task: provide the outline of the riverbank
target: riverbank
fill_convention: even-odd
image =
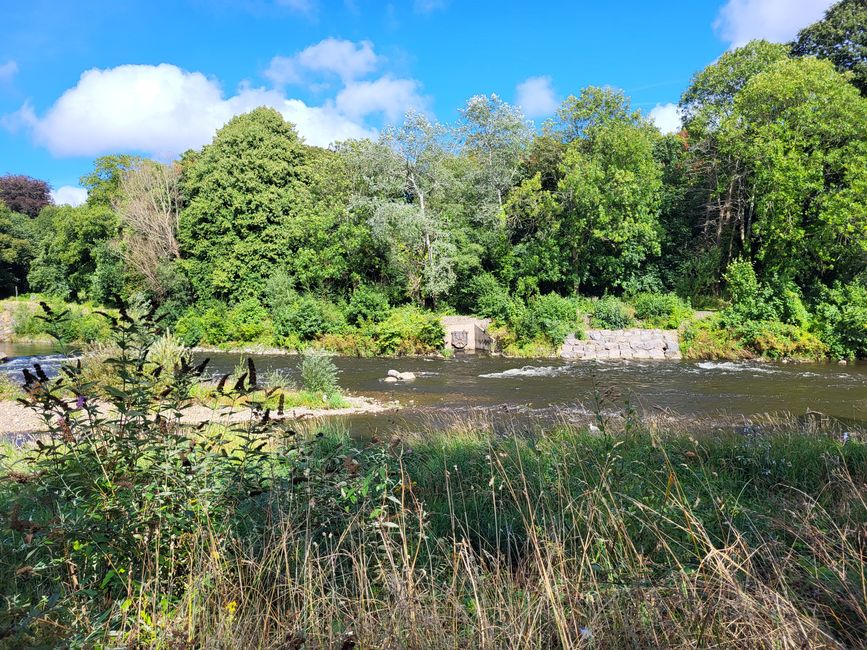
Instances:
[[[328,417],[380,414],[397,410],[401,407],[396,402],[382,403],[372,398],[356,396],[341,396],[348,406],[340,408],[314,408],[301,406],[286,409],[282,415],[275,413],[269,416],[276,420],[294,421],[316,419]],[[246,407],[216,407],[199,404],[193,404],[182,411],[180,423],[186,426],[196,426],[204,424],[211,424],[224,426],[248,422],[262,417]],[[29,436],[45,431],[45,424],[39,415],[28,407],[16,401],[0,400],[0,436]],[[99,410],[104,414],[108,413],[107,406]]]

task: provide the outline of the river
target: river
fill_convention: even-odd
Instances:
[[[748,418],[767,413],[790,413],[798,417],[811,410],[858,424],[867,424],[867,362],[843,365],[833,363],[811,364],[710,361],[630,361],[569,362],[553,359],[511,359],[478,355],[449,358],[372,358],[335,357],[340,385],[350,393],[374,397],[382,401],[398,401],[404,409],[395,414],[353,417],[350,425],[366,432],[384,432],[403,422],[474,412],[508,417],[565,418],[584,416],[597,410],[595,394],[603,396],[601,409],[607,412],[621,411],[627,400],[636,410],[675,414],[689,418]],[[11,358],[1,368],[18,377],[23,366],[40,360],[50,373],[60,359],[44,346],[0,344],[0,355]],[[261,377],[276,369],[298,378],[298,357],[290,355],[256,355],[255,360]],[[243,357],[232,353],[213,353],[210,368],[215,373],[230,372]],[[416,372],[416,381],[391,385],[382,380],[390,369]]]

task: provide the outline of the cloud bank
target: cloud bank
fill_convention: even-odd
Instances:
[[[555,112],[558,106],[556,95],[552,86],[551,78],[547,76],[538,76],[528,78],[516,86],[516,102],[522,109],[525,115],[531,118],[547,116]]]
[[[763,39],[775,42],[785,42],[793,39],[801,29],[823,17],[825,11],[836,0],[729,0],[726,4],[722,7],[714,24],[714,28],[722,39],[730,43],[732,47],[738,47],[753,39]]]
[[[651,120],[663,134],[676,133],[682,129],[681,113],[677,105],[673,103],[658,104],[648,113]]]
[[[324,146],[340,140],[373,136],[376,132],[367,121],[373,116],[395,121],[409,108],[423,109],[426,104],[417,81],[384,75],[375,79],[362,79],[381,63],[371,44],[327,39],[271,66],[266,74],[276,83],[273,88],[242,85],[234,94],[226,96],[217,80],[198,72],[190,72],[171,64],[149,65],[129,65],[84,71],[75,86],[66,91],[41,115],[28,102],[17,113],[2,118],[3,125],[13,131],[23,127],[30,132],[35,142],[57,156],[92,156],[121,151],[141,152],[167,161],[190,148],[197,148],[209,142],[216,131],[234,116],[261,106],[273,107],[296,126],[300,135],[310,144]],[[334,96],[315,106],[288,96],[281,86],[309,72],[333,75],[340,79],[341,86]]]
[[[57,205],[69,205],[75,207],[81,205],[86,201],[88,194],[87,190],[83,188],[67,185],[51,191],[50,194],[53,201]]]

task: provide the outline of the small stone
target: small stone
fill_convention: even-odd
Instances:
[[[384,382],[389,383],[397,383],[398,381],[397,377],[392,376],[388,376],[383,379]]]

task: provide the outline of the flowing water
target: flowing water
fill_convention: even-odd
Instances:
[[[498,417],[579,418],[600,408],[611,412],[622,410],[627,402],[637,410],[695,418],[728,420],[746,419],[767,413],[789,413],[798,417],[812,410],[849,422],[867,424],[867,363],[846,364],[789,364],[761,362],[618,361],[570,362],[553,359],[511,359],[478,355],[449,358],[362,359],[336,356],[334,360],[340,371],[339,383],[348,392],[401,403],[401,411],[373,416],[353,416],[349,424],[362,432],[388,431],[398,424],[424,419],[428,421],[471,412]],[[20,368],[37,360],[51,372],[60,359],[43,346],[0,346],[0,356],[11,357],[1,368],[20,377]],[[298,356],[289,355],[255,355],[260,378],[277,369],[298,380]],[[245,356],[231,353],[213,353],[210,368],[213,373],[230,372]],[[417,373],[415,382],[392,384],[383,381],[390,369]]]

